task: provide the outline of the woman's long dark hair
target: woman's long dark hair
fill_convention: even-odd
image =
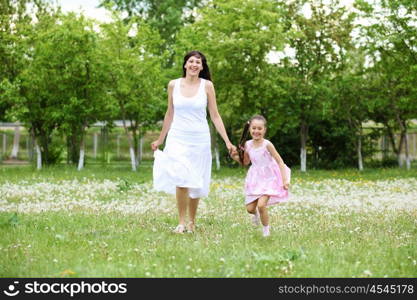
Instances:
[[[185,65],[189,58],[193,56],[194,56],[201,59],[203,68],[200,72],[199,74],[199,78],[203,78],[211,81],[211,77],[209,69],[206,58],[201,52],[197,51],[191,51],[185,55],[183,64],[182,69],[183,67],[183,77],[187,76],[186,75],[186,72]]]
[[[255,115],[249,120],[245,123],[241,138],[240,139],[238,147],[239,160],[242,165],[243,165],[244,155],[244,151],[245,153],[244,147],[249,135],[249,130],[251,122],[256,119],[256,120],[260,120],[264,122],[264,126],[266,127],[267,123],[266,119],[261,115]]]

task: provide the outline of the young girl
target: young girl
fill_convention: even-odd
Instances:
[[[246,206],[248,212],[253,215],[253,221],[255,225],[259,225],[259,215],[263,226],[263,236],[266,237],[270,235],[269,220],[267,209],[266,207],[284,201],[288,198],[288,192],[290,177],[290,170],[284,163],[282,159],[272,143],[264,138],[266,131],[266,119],[260,115],[256,115],[249,120],[246,124],[237,151],[233,151],[231,155],[233,159],[243,165],[252,164],[248,171],[245,182]],[[247,141],[248,131],[253,139]]]

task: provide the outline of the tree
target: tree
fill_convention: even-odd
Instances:
[[[348,49],[352,47],[350,36],[353,26],[354,14],[347,11],[338,0],[333,0],[328,6],[321,0],[310,1],[298,0],[283,6],[286,11],[286,28],[295,30],[295,35],[289,39],[289,45],[295,52],[295,57],[291,59],[285,59],[281,64],[286,71],[284,75],[293,78],[284,80],[289,84],[287,88],[289,92],[285,100],[285,105],[291,110],[290,119],[297,118],[300,130],[300,148],[301,171],[306,171],[307,163],[307,147],[309,126],[313,120],[323,118],[330,105],[331,89],[330,82],[341,66],[342,58]],[[311,9],[311,16],[305,15],[302,9],[307,6]]]
[[[114,22],[102,25],[103,33],[102,48],[107,67],[107,86],[108,96],[116,102],[119,110],[118,116],[122,117],[123,124],[129,143],[132,170],[135,171],[138,164],[138,157],[134,154],[139,152],[137,148],[139,139],[156,121],[156,117],[164,106],[163,102],[162,65],[165,57],[158,54],[162,41],[157,32],[144,22],[138,19],[132,19],[126,25],[116,11],[113,16]]]
[[[55,26],[48,31],[48,43],[42,54],[48,53],[49,58],[47,68],[54,71],[54,78],[50,79],[56,88],[52,91],[61,104],[57,113],[61,115],[60,123],[57,127],[61,133],[67,137],[67,142],[69,161],[73,163],[78,162],[78,170],[82,169],[84,164],[84,150],[86,129],[97,121],[111,120],[112,107],[106,92],[105,70],[102,53],[99,47],[99,38],[93,27],[93,22],[81,16],[77,17],[73,12],[66,15],[60,15]]]
[[[406,166],[408,170],[411,165],[408,149],[408,123],[411,118],[417,117],[417,91],[415,83],[417,79],[417,42],[415,38],[417,34],[417,29],[415,25],[417,21],[417,5],[415,1],[403,0],[395,1],[379,0],[372,6],[363,1],[357,1],[357,7],[361,10],[363,17],[370,20],[371,25],[363,27],[363,34],[367,38],[365,46],[372,64],[369,71],[371,75],[374,97],[379,101],[375,102],[374,116],[375,120],[383,123],[390,138],[393,150],[397,155],[399,166],[403,165],[401,154],[404,147]],[[400,132],[400,139],[397,147],[394,138],[394,131],[397,127]]]
[[[120,12],[127,12],[126,23],[137,17],[145,21],[151,27],[155,29],[159,32],[159,36],[166,42],[160,45],[161,51],[172,51],[172,47],[176,42],[176,38],[177,34],[184,25],[193,23],[196,16],[195,9],[202,6],[205,1],[199,0],[101,0],[101,6],[112,8]],[[169,60],[166,65],[169,66],[172,64],[172,59],[173,51],[167,57]]]
[[[56,86],[52,81],[55,77],[56,70],[52,68],[49,59],[55,49],[49,48],[49,42],[51,30],[55,26],[59,16],[59,11],[40,1],[36,2],[37,6],[34,12],[37,21],[34,25],[26,23],[24,34],[18,35],[19,46],[22,51],[22,68],[14,81],[8,83],[3,80],[3,85],[10,95],[9,100],[10,105],[11,103],[10,113],[15,119],[24,123],[35,138],[36,147],[38,155],[37,167],[41,168],[42,160],[47,164],[55,163],[59,158],[60,154],[60,150],[58,146],[52,144],[52,135],[54,131],[58,126],[62,117],[60,110],[60,105],[59,100],[56,96]]]
[[[25,32],[25,27],[30,21],[30,12],[28,4],[31,1],[25,0],[13,0],[9,1],[5,0],[1,0],[0,5],[0,82],[8,80],[6,81],[13,83],[18,75],[21,71],[23,66],[22,61],[23,55],[22,50],[22,45],[20,41]],[[0,121],[12,120],[10,115],[6,116],[6,112],[11,106],[10,99],[2,97],[3,100],[0,99]],[[41,2],[37,5],[40,6]]]
[[[280,22],[282,18],[281,11],[274,1],[266,0],[255,1],[249,0],[242,1],[234,0],[217,0],[211,2],[205,7],[198,11],[199,16],[196,22],[183,28],[178,36],[175,53],[183,54],[196,49],[204,53],[207,57],[216,91],[218,106],[230,137],[233,139],[234,129],[238,128],[236,133],[239,134],[244,123],[255,113],[264,113],[268,118],[269,109],[267,104],[276,104],[274,90],[279,88],[275,83],[271,67],[267,60],[267,54],[273,50],[280,50],[283,46],[286,35],[283,31]],[[181,73],[182,56],[177,55],[174,67]],[[267,85],[273,84],[272,89]]]
[[[356,49],[348,52],[343,59],[343,68],[334,79],[334,96],[332,102],[333,112],[343,120],[346,120],[353,135],[357,158],[357,165],[359,170],[363,171],[363,153],[362,149],[364,136],[362,124],[369,120],[374,103],[373,98],[369,92],[365,83],[371,81],[367,76],[367,71],[365,67],[365,53],[360,49]]]

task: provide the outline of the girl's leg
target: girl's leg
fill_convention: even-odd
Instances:
[[[256,213],[256,209],[258,200],[256,200],[246,205],[247,212],[251,214],[255,214]]]
[[[260,213],[260,216],[263,227],[263,236],[266,237],[270,235],[269,224],[269,218],[266,205],[267,205],[269,198],[269,196],[263,196],[258,199],[258,209]]]
[[[186,218],[187,207],[189,202],[188,188],[177,187],[176,190],[176,194],[177,204],[179,219],[179,226],[177,226],[176,231],[180,233],[184,232],[185,228]]]
[[[266,205],[267,205],[269,198],[269,196],[263,196],[258,199],[258,208],[260,215],[261,221],[263,226],[268,226],[269,224],[269,218]]]
[[[190,198],[188,203],[188,207],[189,221],[187,225],[187,229],[191,232],[193,232],[195,229],[195,220],[198,206],[199,202],[199,198]]]
[[[253,215],[252,218],[252,222],[254,226],[258,226],[259,224],[259,213],[257,210],[257,206],[258,200],[256,200],[246,205],[247,212]]]

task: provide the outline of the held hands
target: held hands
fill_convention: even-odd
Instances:
[[[238,151],[236,150],[231,150],[233,151],[229,154],[231,158],[237,160],[235,159],[239,159]]]
[[[235,146],[229,142],[225,144],[227,145],[226,146],[228,150],[230,156],[231,155],[232,157],[234,151],[235,152],[237,151],[236,148],[237,150],[236,146]]]
[[[151,146],[152,150],[155,151],[158,149],[159,145],[163,144],[158,140],[157,140],[153,142],[152,141]]]

